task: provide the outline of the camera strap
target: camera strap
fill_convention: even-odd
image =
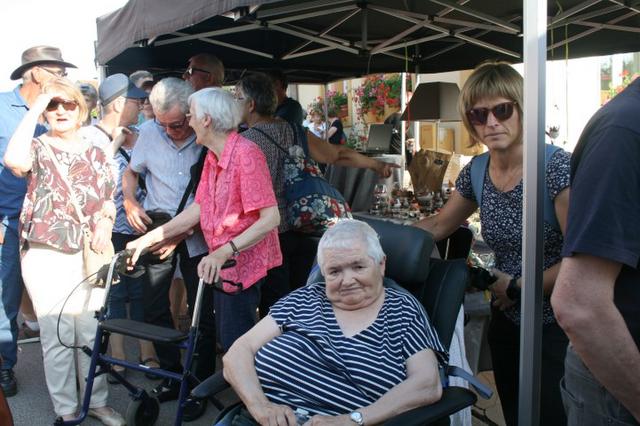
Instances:
[[[190,170],[190,179],[175,214],[176,216],[183,211],[190,196],[197,188],[198,183],[203,169],[204,163],[208,149],[203,146],[198,159],[191,167]]]

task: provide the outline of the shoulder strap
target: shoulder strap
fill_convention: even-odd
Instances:
[[[484,181],[484,179],[489,158],[489,152],[484,153],[476,156],[471,160],[471,168],[470,172],[471,178],[472,189],[474,193],[477,205],[480,207],[481,203]]]
[[[61,166],[52,150],[50,146],[38,137],[36,139],[44,148],[57,170],[59,175],[69,191],[70,196],[70,200],[72,204],[81,223],[87,223],[87,218],[83,213],[79,205],[73,189],[71,185],[66,176],[66,173],[62,172]]]
[[[545,163],[544,196],[543,198],[544,202],[544,218],[545,222],[549,223],[555,230],[560,231],[560,227],[556,216],[555,207],[553,200],[551,200],[548,189],[548,186],[546,182],[546,173],[547,167],[553,154],[558,151],[560,147],[553,145],[549,144],[545,144]]]
[[[190,179],[181,200],[179,205],[176,211],[176,216],[183,211],[185,207],[190,195],[195,189],[201,173],[208,150],[203,146],[199,157],[196,163],[191,167],[190,172]],[[195,171],[200,169],[200,174]],[[192,170],[195,168],[196,170]]]
[[[279,149],[286,155],[289,156],[289,154],[287,150],[286,150],[272,138],[272,137],[262,130],[256,127],[251,128],[260,133],[264,136]],[[294,136],[295,138],[295,134],[294,132]]]
[[[96,128],[103,133],[108,137],[109,141],[111,141],[113,140],[111,135],[103,128],[98,124],[95,124],[92,126]]]
[[[126,152],[126,150],[119,146],[118,151],[124,158],[127,163],[130,163],[131,159],[130,155]],[[143,177],[139,174],[138,175],[138,185],[142,190],[146,192],[146,183]]]

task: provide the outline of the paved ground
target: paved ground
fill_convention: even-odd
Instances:
[[[45,383],[40,343],[26,343],[19,346],[19,361],[15,371],[19,385],[19,393],[8,400],[16,426],[49,426],[55,421],[55,416]],[[127,391],[120,385],[110,385],[110,404],[123,415],[130,401]],[[176,407],[176,402],[168,402],[161,405],[161,411],[159,419],[156,424],[161,426],[173,424]],[[150,391],[159,382],[149,380],[141,373],[130,371],[128,377],[135,383]],[[218,412],[210,403],[204,416],[196,421],[186,424],[197,426],[211,425]],[[229,403],[235,399],[235,395],[229,390],[219,396],[223,403]],[[89,418],[83,424],[90,426],[102,425],[99,421]],[[130,360],[137,359],[137,353],[130,349],[127,355]],[[136,346],[130,343],[125,346],[131,348]]]

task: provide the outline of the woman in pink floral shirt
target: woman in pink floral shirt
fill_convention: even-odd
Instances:
[[[223,285],[223,292],[216,293],[214,300],[218,338],[225,350],[240,336],[255,324],[259,293],[258,284],[262,282],[268,270],[280,265],[282,261],[277,230],[280,217],[264,153],[254,144],[235,132],[241,117],[239,105],[228,91],[217,88],[206,88],[195,93],[189,98],[190,108],[190,124],[197,136],[197,142],[209,149],[194,202],[171,221],[129,244],[129,248],[141,249],[185,232],[200,224],[211,253],[198,265],[198,275],[210,284],[220,279],[242,284],[242,290],[227,281]],[[236,257],[237,266],[220,271],[222,264],[231,257]],[[137,253],[132,260],[136,261]]]
[[[72,345],[92,347],[97,325],[93,312],[97,306],[91,304],[92,299],[101,301],[100,295],[84,280],[83,261],[83,235],[81,222],[71,200],[76,200],[88,222],[93,235],[91,246],[94,251],[102,252],[109,242],[115,214],[113,195],[115,184],[105,152],[94,146],[90,140],[83,139],[78,132],[88,113],[84,99],[80,91],[67,79],[57,78],[47,83],[9,142],[4,158],[5,165],[18,177],[26,177],[28,186],[21,215],[20,228],[23,280],[33,302],[40,326],[46,381],[56,414],[66,420],[74,419],[78,405],[77,382],[83,387],[91,359],[80,351],[76,352]],[[108,390],[105,376],[98,376],[94,381],[89,413],[107,425],[123,425],[125,420],[107,404]],[[41,114],[51,127],[48,132],[36,139],[32,139],[35,127]],[[81,378],[76,379],[76,358]],[[52,159],[49,152],[54,153],[59,167]]]

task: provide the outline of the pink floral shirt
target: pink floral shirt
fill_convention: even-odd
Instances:
[[[28,176],[28,187],[20,218],[20,233],[22,250],[26,248],[24,244],[28,241],[46,245],[67,253],[74,253],[83,249],[82,226],[73,205],[70,200],[73,195],[82,209],[83,214],[90,220],[91,231],[95,228],[96,222],[105,202],[113,202],[115,183],[106,155],[103,150],[92,145],[85,151],[80,153],[72,153],[60,150],[54,146],[50,146],[75,193],[70,195],[68,188],[44,147],[35,138],[32,142],[32,169]]]
[[[253,143],[234,132],[228,138],[220,159],[211,151],[207,154],[195,200],[200,206],[201,228],[210,251],[214,251],[242,233],[260,218],[260,209],[277,205],[264,153]],[[241,251],[235,267],[223,270],[221,274],[224,279],[242,283],[245,289],[249,287],[265,276],[269,269],[281,265],[282,259],[279,243],[277,228],[273,228],[261,241],[249,248]]]

